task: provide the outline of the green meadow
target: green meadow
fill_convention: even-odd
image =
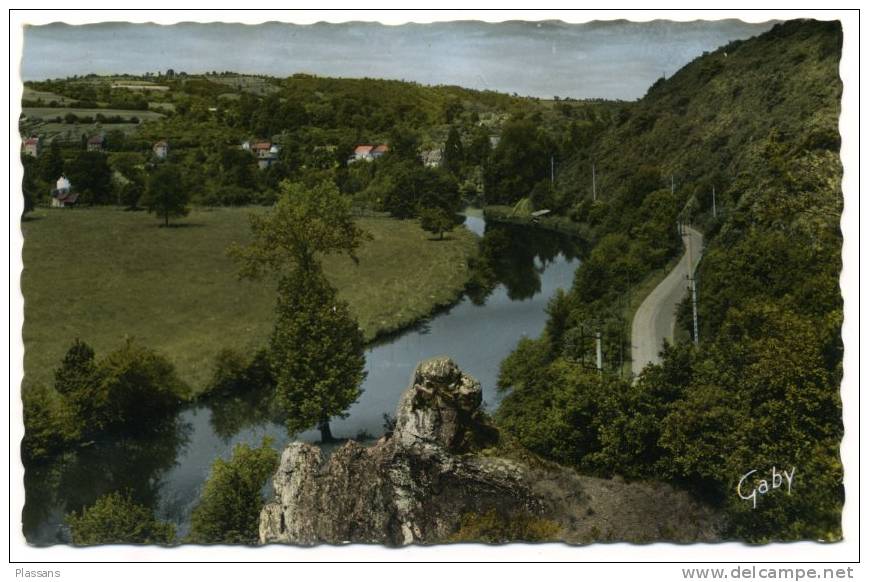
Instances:
[[[215,355],[221,348],[254,349],[265,344],[271,328],[276,287],[274,280],[239,281],[236,264],[225,254],[230,243],[248,241],[248,215],[263,208],[194,209],[189,216],[164,229],[152,215],[109,208],[36,210],[22,223],[24,238],[22,289],[24,297],[25,385],[53,382],[53,371],[76,336],[91,344],[99,355],[118,347],[127,335],[167,355],[194,390],[201,390],[210,376]],[[476,251],[476,236],[459,228],[443,241],[434,240],[414,222],[382,217],[359,218],[359,225],[374,237],[358,252],[359,264],[346,257],[324,257],[325,272],[352,309],[367,339],[407,326],[457,298],[468,279],[467,259]]]

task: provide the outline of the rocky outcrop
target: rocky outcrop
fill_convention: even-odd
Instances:
[[[592,541],[595,536],[626,540],[677,539],[684,541],[715,538],[715,515],[676,490],[666,489],[667,499],[679,507],[678,515],[661,514],[660,487],[627,485],[617,481],[583,478],[572,471],[527,455],[511,458],[480,452],[497,443],[499,434],[479,408],[483,397],[479,383],[461,371],[449,358],[436,358],[419,364],[397,407],[395,429],[369,448],[349,440],[326,460],[316,446],[297,442],[286,447],[273,480],[275,498],[264,506],[260,520],[260,542],[302,544],[359,542],[398,545],[449,541],[468,516],[499,516],[504,522],[542,520],[557,527],[560,539],[576,542]],[[617,502],[622,488],[631,504],[624,508]],[[678,527],[686,518],[692,524],[686,533]],[[637,526],[644,518],[654,521],[651,527]],[[622,528],[621,522],[628,523],[639,531]]]
[[[284,450],[274,481],[275,499],[263,508],[260,523],[260,542],[319,543],[366,542],[399,545],[443,540],[456,531],[463,515],[496,508],[509,513],[539,512],[543,507],[531,490],[520,467],[508,460],[465,454],[494,441],[498,436],[479,409],[483,395],[478,381],[464,374],[449,358],[438,358],[420,363],[397,408],[395,430],[368,449],[350,440],[324,462],[319,449],[309,444],[293,443]]]

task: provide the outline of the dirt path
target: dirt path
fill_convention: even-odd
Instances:
[[[683,239],[686,249],[684,254],[677,265],[667,276],[646,298],[638,309],[633,320],[631,334],[632,373],[637,376],[647,364],[660,362],[659,354],[665,339],[672,342],[674,333],[677,305],[688,292],[688,275],[694,271],[701,257],[703,248],[703,238],[701,233],[689,227],[685,227]]]

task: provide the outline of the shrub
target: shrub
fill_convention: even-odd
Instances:
[[[234,448],[232,458],[228,461],[219,458],[213,463],[211,473],[205,485],[200,502],[194,509],[191,516],[191,528],[188,541],[195,543],[225,543],[254,544],[258,543],[259,517],[264,501],[262,490],[267,479],[276,470],[279,455],[271,446],[271,439],[264,439],[259,448],[252,448],[243,442]]]
[[[138,345],[130,339],[123,346],[109,355],[99,363],[100,384],[99,389],[99,396],[105,404],[102,417],[106,425],[126,425],[145,424],[155,417],[174,409],[179,403],[189,395],[189,389],[177,376],[173,365],[164,357],[152,350]]]
[[[56,392],[43,385],[35,385],[22,392],[25,433],[22,442],[22,457],[27,460],[38,459],[64,447],[68,443],[76,440],[78,436],[72,412],[64,398]]]
[[[129,493],[123,494],[116,492],[99,497],[92,506],[85,508],[79,513],[72,512],[66,516],[66,521],[70,528],[72,537],[72,543],[76,545],[91,545],[115,543],[154,544],[172,544],[175,538],[175,528],[171,523],[163,522],[156,519],[151,510],[133,501]]]

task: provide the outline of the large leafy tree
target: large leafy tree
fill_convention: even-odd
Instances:
[[[498,144],[493,153],[491,161],[484,169],[485,190],[487,203],[494,204],[512,204],[530,194],[535,184],[548,177],[550,166],[550,156],[554,150],[554,146],[550,144],[543,131],[530,119],[516,119],[505,124]]]
[[[464,156],[463,145],[458,131],[455,126],[451,126],[444,146],[443,161],[443,168],[454,176],[458,176],[464,162]]]
[[[66,169],[67,176],[72,184],[73,188],[80,193],[85,202],[96,204],[104,204],[113,201],[112,171],[108,164],[106,155],[100,152],[80,151],[68,165]]]
[[[40,170],[40,174],[43,180],[47,182],[52,182],[57,180],[64,172],[64,162],[58,141],[56,139],[51,142],[47,152],[39,159]]]
[[[168,226],[170,218],[186,216],[189,212],[189,191],[185,186],[180,170],[174,164],[161,164],[148,177],[146,189],[140,203],[165,221],[163,225]]]
[[[355,252],[368,237],[353,221],[349,199],[341,195],[334,183],[324,182],[308,189],[304,184],[284,182],[281,186],[281,195],[273,208],[267,213],[250,215],[252,240],[247,246],[233,245],[228,252],[241,263],[241,276],[247,278],[257,278],[268,272],[283,276],[295,267],[311,268],[317,260],[317,256],[341,252],[355,258]]]
[[[297,268],[290,276],[282,278],[279,288],[276,323],[271,338],[272,359],[277,371],[277,403],[287,415],[286,423],[290,432],[297,432],[313,426],[318,426],[324,443],[332,440],[329,420],[335,416],[346,417],[346,409],[362,395],[360,386],[365,377],[364,338],[346,303],[337,299],[336,291],[326,279],[318,265],[307,268]]]
[[[364,345],[363,336],[346,303],[338,300],[336,291],[325,278],[318,260],[320,254],[345,253],[355,258],[355,252],[368,236],[353,223],[349,200],[341,195],[333,183],[323,183],[311,189],[299,184],[283,183],[283,195],[268,214],[251,216],[252,242],[246,246],[233,246],[229,252],[242,263],[241,276],[255,278],[269,271],[279,276],[276,319],[270,342],[271,359],[277,378],[277,402],[286,415],[288,430],[294,433],[317,425],[325,442],[332,439],[329,422],[332,417],[344,415],[346,410],[361,394],[360,384],[364,378]]]

